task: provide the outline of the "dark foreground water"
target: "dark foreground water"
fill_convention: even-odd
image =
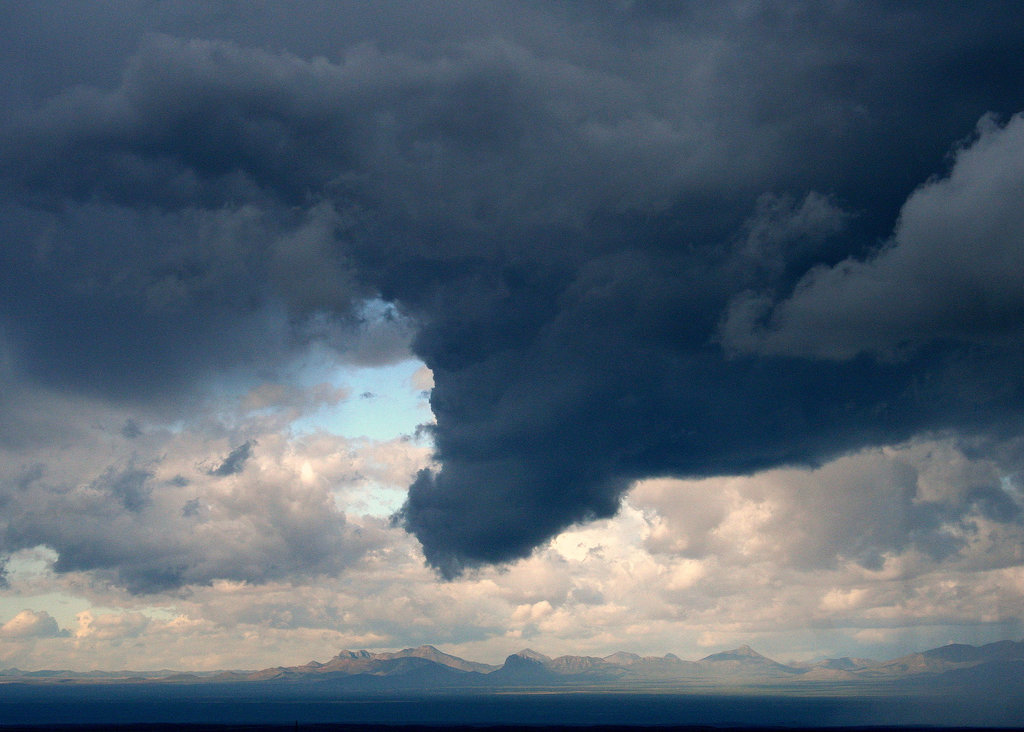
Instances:
[[[791,728],[889,726],[942,727],[1024,727],[1024,700],[1014,698],[998,702],[956,695],[866,696],[712,695],[653,693],[502,693],[404,696],[392,695],[334,698],[321,694],[309,697],[272,688],[159,684],[48,685],[0,684],[0,727],[31,726],[51,728],[66,725],[92,725],[98,728],[140,729],[145,725],[233,725],[237,727],[260,725],[307,729],[319,725],[423,725],[445,728],[464,726],[609,726]]]
[[[318,724],[302,725],[297,722],[289,725],[233,725],[147,724],[115,725],[26,726],[0,727],[7,732],[113,732],[292,732],[406,732],[438,732],[443,729],[458,732],[510,732],[523,729],[533,732],[660,732],[764,732],[883,732],[953,732],[993,732],[1000,728],[922,727],[863,727],[841,728],[830,727],[816,728],[678,726],[639,727],[635,726],[525,726],[517,725],[491,726],[415,726]],[[1004,732],[1011,732],[1020,728],[1004,728]]]

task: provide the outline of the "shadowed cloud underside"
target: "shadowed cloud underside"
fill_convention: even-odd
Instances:
[[[423,590],[399,616],[479,593],[449,637],[471,643],[507,632],[563,632],[581,615],[630,594],[602,561],[624,555],[660,604],[650,617],[706,618],[739,581],[726,575],[756,560],[772,564],[776,594],[805,592],[812,573],[836,573],[808,603],[800,622],[910,624],[953,602],[956,622],[1019,623],[1024,462],[1024,189],[1023,14],[1018,3],[628,4],[420,3],[382,5],[150,6],[48,4],[0,9],[10,83],[0,94],[0,550],[8,578],[29,598],[60,590],[130,609],[116,620],[84,607],[55,620],[49,600],[10,610],[11,636],[56,646],[69,635],[184,633],[141,598],[172,605],[207,598],[359,580],[358,603],[392,581],[420,583],[423,561],[452,586]],[[357,613],[322,598],[306,609],[276,599],[258,612],[202,608],[204,622],[345,630],[369,641],[410,636],[409,624],[367,604]],[[396,434],[388,434],[389,395],[341,384],[339,372],[419,363]],[[994,611],[957,604],[974,592],[941,584],[947,570],[1000,601]],[[513,562],[545,581],[496,579]],[[49,23],[45,9],[70,13],[68,29]],[[360,430],[360,413],[386,416]]]

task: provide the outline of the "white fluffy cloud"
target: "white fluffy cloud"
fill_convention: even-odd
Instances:
[[[690,659],[743,642],[784,657],[830,653],[888,656],[955,638],[979,642],[1020,632],[1024,588],[1024,533],[1021,490],[989,461],[972,457],[950,440],[932,440],[855,454],[814,469],[786,469],[729,479],[643,481],[634,487],[617,517],[567,531],[531,557],[504,568],[483,569],[451,582],[438,582],[413,539],[381,518],[352,519],[354,530],[377,539],[339,574],[310,582],[299,576],[266,581],[218,580],[176,592],[140,597],[98,586],[87,571],[48,576],[52,586],[90,594],[93,603],[121,606],[121,611],[90,610],[77,614],[70,638],[24,637],[19,663],[45,665],[46,659],[84,659],[87,651],[99,666],[139,666],[143,657],[153,665],[202,669],[266,666],[326,659],[342,648],[396,648],[430,642],[470,658],[498,662],[508,653],[528,645],[548,653],[673,652]],[[30,627],[36,618],[22,613],[7,623],[11,628]]]
[[[380,528],[351,524],[344,510],[369,490],[400,490],[429,460],[429,446],[408,437],[389,441],[353,440],[323,431],[292,433],[290,425],[304,415],[347,398],[346,390],[320,383],[304,389],[264,382],[233,397],[199,406],[189,421],[170,426],[134,417],[122,410],[59,396],[43,390],[14,394],[12,414],[49,439],[4,445],[0,490],[7,504],[0,537],[7,554],[43,546],[55,551],[53,567],[58,573],[85,572],[106,583],[145,595],[221,580],[261,583],[273,580],[336,575],[384,540]]]
[[[570,529],[517,564],[478,570],[451,582],[438,582],[415,540],[378,512],[380,491],[400,491],[411,474],[431,461],[428,446],[413,439],[350,440],[323,431],[291,433],[289,422],[321,403],[347,398],[345,393],[319,386],[288,396],[270,383],[240,392],[231,410],[206,411],[184,429],[169,429],[141,421],[128,429],[125,415],[109,408],[67,423],[81,449],[50,462],[28,448],[7,454],[4,486],[43,549],[16,551],[5,593],[35,607],[54,607],[54,596],[87,608],[55,617],[45,610],[12,611],[1,628],[4,660],[23,667],[103,667],[250,668],[328,658],[343,647],[387,649],[432,642],[470,658],[496,662],[525,645],[550,653],[673,652],[690,659],[743,641],[778,654],[848,653],[890,655],[952,638],[982,641],[1019,633],[1024,595],[1024,497],[1012,467],[1020,446],[1003,444],[999,463],[952,439],[932,439],[854,453],[812,469],[778,469],[747,476],[696,480],[650,479],[634,485],[617,517]],[[179,567],[171,582],[132,586],[131,580],[166,567]]]
[[[25,609],[0,626],[0,637],[7,639],[46,638],[60,636],[61,632],[55,619],[46,611],[36,611]]]

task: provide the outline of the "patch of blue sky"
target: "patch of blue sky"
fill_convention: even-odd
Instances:
[[[375,367],[341,366],[335,365],[330,373],[323,373],[320,367],[308,368],[301,378],[306,386],[325,382],[347,390],[348,396],[334,405],[324,405],[314,413],[303,416],[291,425],[297,433],[321,430],[351,438],[364,437],[375,440],[387,440],[414,434],[418,425],[434,421],[425,394],[413,384],[413,377],[424,365],[414,358],[397,363]]]
[[[338,509],[350,515],[360,515],[378,518],[387,518],[395,514],[402,507],[407,495],[407,490],[405,486],[400,487],[382,484],[375,481],[366,481],[357,487],[348,489],[344,496],[339,495],[335,496],[335,502]]]
[[[87,610],[95,610],[90,602],[84,598],[58,592],[48,592],[37,594],[16,594],[0,596],[0,625],[9,621],[22,611],[29,610],[36,612],[44,611],[50,614],[56,621],[59,628],[63,630],[73,630],[77,625],[77,615],[81,612]]]
[[[26,609],[34,612],[44,611],[54,618],[62,632],[73,634],[78,625],[78,615],[87,610],[95,616],[107,614],[118,614],[123,611],[112,607],[94,605],[89,599],[60,591],[33,591],[33,587],[41,580],[47,584],[52,584],[53,576],[52,566],[58,557],[55,551],[44,545],[32,549],[22,550],[13,553],[6,565],[6,576],[12,587],[16,588],[14,592],[0,594],[0,626]],[[138,610],[151,619],[167,622],[173,619],[177,613],[170,608],[158,606],[147,606]]]
[[[52,575],[52,564],[57,558],[57,553],[48,547],[40,546],[33,549],[21,550],[13,553],[6,565],[6,575],[10,585],[20,591],[0,594],[0,624],[6,622],[25,609],[36,611],[44,610],[54,617],[60,628],[74,628],[77,614],[90,608],[90,603],[85,599],[64,594],[60,592],[32,592],[34,581],[45,575]]]

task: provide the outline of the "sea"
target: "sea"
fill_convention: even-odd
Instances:
[[[0,685],[0,730],[43,729],[147,730],[254,729],[357,730],[379,728],[398,729],[567,728],[751,729],[932,728],[1021,728],[1024,724],[1024,700],[1010,699],[994,706],[991,699],[974,701],[968,696],[928,694],[871,696],[837,695],[625,693],[570,692],[418,694],[377,694],[332,696],[322,691],[313,694],[269,684],[56,684],[9,683]]]

